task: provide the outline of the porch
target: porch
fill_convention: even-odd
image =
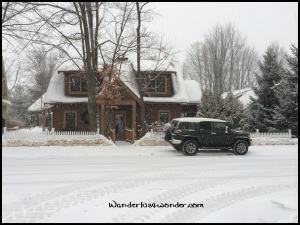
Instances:
[[[105,135],[106,129],[109,129],[111,139],[114,141],[127,141],[133,143],[135,139],[136,133],[135,134],[137,121],[136,120],[136,115],[137,111],[136,106],[136,100],[123,100],[116,103],[114,109],[110,109],[106,111],[104,103],[100,105],[100,125],[99,123],[100,130],[100,134]],[[107,115],[110,122],[109,125],[106,120]],[[108,113],[108,115],[105,114]]]

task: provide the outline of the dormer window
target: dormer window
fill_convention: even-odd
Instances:
[[[72,75],[70,79],[71,79],[70,91],[73,92],[87,92],[87,83],[86,76]]]
[[[156,77],[151,78],[146,78],[146,82],[145,80],[146,86],[146,93],[165,93],[166,91],[166,84],[165,77]]]

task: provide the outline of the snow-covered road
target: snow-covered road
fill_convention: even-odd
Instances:
[[[2,222],[153,222],[298,222],[298,145],[251,146],[248,153],[243,156],[237,156],[228,151],[200,151],[195,157],[188,157],[176,152],[169,146],[142,147],[138,146],[127,145],[123,146],[80,146],[18,147],[2,147]]]

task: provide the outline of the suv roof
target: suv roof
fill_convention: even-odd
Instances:
[[[174,118],[173,120],[179,121],[192,122],[201,122],[205,121],[212,122],[226,122],[228,121],[218,119],[208,118],[192,117],[184,117],[182,118]]]

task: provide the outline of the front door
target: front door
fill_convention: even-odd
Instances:
[[[125,120],[126,122],[125,113],[126,112],[114,112],[114,117],[113,126],[115,129],[116,140],[125,140],[125,129],[126,125]]]

